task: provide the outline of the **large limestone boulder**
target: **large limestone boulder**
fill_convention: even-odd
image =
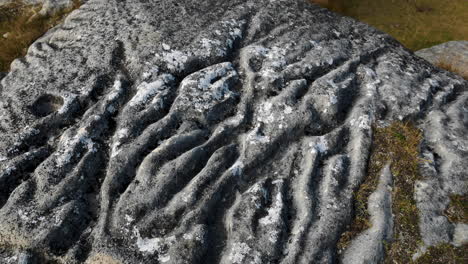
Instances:
[[[438,66],[444,66],[457,73],[468,78],[468,41],[449,41],[429,48],[418,50],[415,54]]]
[[[24,58],[13,61],[10,73],[0,81],[0,246],[0,262],[7,263],[20,259],[24,262],[95,263],[334,263],[339,258],[335,244],[352,219],[353,194],[365,177],[372,139],[372,123],[412,120],[425,132],[421,151],[426,159],[433,159],[421,171],[425,178],[414,188],[420,212],[420,232],[426,246],[452,241],[456,227],[442,215],[451,194],[466,194],[468,138],[468,82],[436,68],[413,54],[390,37],[364,24],[335,14],[304,1],[185,0],[141,1],[91,0],[69,15],[62,25],[55,28],[33,44]],[[366,233],[377,243],[391,236],[391,198],[385,188],[392,183],[390,172],[384,170],[382,180],[369,208],[376,226]],[[382,246],[363,247],[370,242],[358,237],[347,254],[349,259],[358,259],[360,250],[376,261],[383,258]]]

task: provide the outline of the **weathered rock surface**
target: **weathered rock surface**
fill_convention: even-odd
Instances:
[[[384,243],[391,243],[393,235],[392,191],[392,176],[389,165],[387,165],[382,172],[379,179],[379,183],[376,190],[369,196],[368,209],[371,215],[371,227],[367,230],[363,232],[353,240],[350,246],[346,250],[343,257],[343,263],[382,263],[385,257]]]
[[[91,0],[68,16],[63,25],[55,28],[31,46],[26,57],[13,62],[11,72],[0,81],[0,258],[3,264],[16,260],[103,263],[333,263],[339,260],[335,244],[352,219],[353,194],[365,177],[372,138],[371,124],[410,119],[424,130],[423,156],[428,162],[420,168],[425,178],[414,187],[420,211],[421,234],[427,246],[452,241],[456,223],[450,223],[443,214],[451,194],[466,194],[468,138],[468,82],[434,67],[405,49],[388,36],[354,20],[344,18],[304,1],[218,1],[135,1]],[[388,237],[388,228],[377,229],[373,237]],[[462,241],[467,228],[457,228],[457,242]],[[389,217],[379,209],[370,215]]]
[[[441,63],[450,65],[455,71],[462,74],[462,76],[468,76],[468,41],[450,41],[445,43],[441,44],[415,52],[416,55],[419,56],[436,65]]]

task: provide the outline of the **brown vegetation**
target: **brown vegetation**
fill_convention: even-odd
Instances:
[[[395,38],[408,48],[414,50],[425,48],[449,41],[466,39],[468,35],[468,5],[466,0],[356,0],[310,0],[341,14],[352,17],[369,24],[389,34]]]
[[[25,55],[30,44],[31,44],[48,30],[61,22],[66,15],[73,10],[79,7],[80,3],[79,0],[75,0],[72,7],[55,13],[51,15],[47,15],[43,16],[39,14],[41,7],[40,5],[27,5],[20,1],[16,1],[11,3],[0,6],[0,71],[8,71],[11,63],[15,59]]]
[[[445,212],[446,217],[448,218],[450,222],[455,223],[461,222],[467,224],[468,224],[468,195],[455,195],[450,197],[450,203],[448,207]]]
[[[453,66],[453,64],[446,61],[449,61],[447,60],[442,60],[434,64],[436,66],[443,69],[457,74],[464,78],[466,80],[468,80],[468,69],[462,69],[458,67]]]
[[[435,247],[430,247],[424,255],[419,258],[415,262],[415,264],[459,264],[468,263],[468,245],[464,245],[460,247],[456,247],[452,245],[448,244],[442,244]]]

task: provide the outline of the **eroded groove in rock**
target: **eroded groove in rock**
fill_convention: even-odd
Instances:
[[[63,25],[53,29],[31,46],[27,56],[14,62],[11,72],[0,81],[0,184],[7,187],[0,190],[0,247],[48,253],[62,263],[98,262],[153,263],[334,263],[340,260],[335,246],[352,218],[353,194],[365,177],[372,139],[372,124],[404,119],[415,121],[425,132],[424,157],[433,162],[421,167],[424,180],[415,185],[420,213],[421,235],[426,245],[452,241],[454,225],[442,216],[449,194],[466,194],[467,141],[467,82],[437,70],[414,56],[389,37],[361,23],[341,17],[301,0],[277,1],[115,1],[90,0],[68,16]],[[379,228],[376,237],[383,235]]]
[[[379,179],[379,183],[376,189],[369,197],[368,211],[371,216],[372,225],[369,229],[364,231],[356,238],[352,241],[350,246],[346,250],[343,256],[343,263],[381,263],[384,259],[385,251],[384,249],[385,243],[390,243],[393,238],[393,234],[392,195],[391,191],[393,174],[392,176],[389,164],[382,171]]]

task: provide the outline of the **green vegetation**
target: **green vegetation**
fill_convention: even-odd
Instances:
[[[75,0],[72,7],[58,12],[51,15],[42,16],[38,13],[41,9],[41,5],[29,5],[25,4],[21,1],[16,1],[12,3],[0,6],[0,71],[8,71],[11,63],[15,59],[25,55],[30,44],[44,34],[47,30],[60,23],[67,14],[80,6],[79,0]]]
[[[368,198],[378,185],[379,176],[384,166],[390,162],[391,164],[391,170],[394,176],[393,201],[393,211],[395,219],[394,234],[395,241],[387,246],[387,260],[397,261],[397,263],[410,263],[412,256],[419,247],[418,212],[413,196],[413,190],[414,182],[420,177],[418,167],[420,161],[418,148],[422,137],[422,132],[409,123],[396,122],[386,127],[374,127],[374,135],[371,155],[368,166],[368,174],[365,180],[355,194],[355,217],[347,232],[344,233],[340,240],[338,246],[340,250],[344,249],[355,236],[366,229],[370,228],[369,215],[367,210],[368,202]]]
[[[447,217],[452,223],[461,222],[467,224],[468,224],[468,195],[455,195],[450,197],[451,201],[445,213]]]
[[[355,201],[354,205],[355,215],[352,224],[342,236],[338,244],[338,250],[343,251],[354,237],[371,226],[367,209],[369,196],[377,187],[380,173],[385,165],[390,162],[393,176],[393,188],[392,193],[394,221],[394,241],[386,245],[386,258],[385,263],[392,264],[397,263],[417,263],[421,264],[438,263],[467,263],[468,255],[467,245],[458,248],[451,245],[443,244],[436,247],[430,247],[426,253],[415,262],[412,259],[413,254],[417,252],[422,242],[419,234],[418,221],[418,209],[413,198],[414,186],[415,181],[420,179],[419,166],[422,161],[419,156],[419,145],[422,139],[422,132],[410,123],[395,122],[386,127],[373,127],[374,135],[371,155],[368,166],[368,175],[355,194]],[[467,196],[453,196],[449,207],[446,213],[451,222],[466,222],[468,211]]]
[[[434,45],[453,40],[462,40],[468,37],[468,0],[311,0],[339,13],[349,16],[369,24],[391,35],[408,48],[414,50],[430,47]]]
[[[427,252],[416,261],[415,264],[459,264],[468,263],[468,244],[460,247],[455,247],[449,244],[442,244],[436,247],[430,247]]]

